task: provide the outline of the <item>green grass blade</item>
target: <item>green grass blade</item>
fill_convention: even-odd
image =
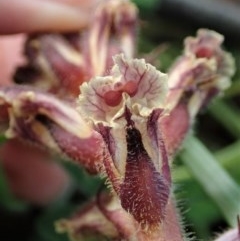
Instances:
[[[228,168],[238,166],[240,166],[240,141],[238,141],[214,153],[214,156],[221,165],[228,169]],[[179,182],[181,182],[192,178],[192,176],[190,174],[188,169],[184,166],[180,166],[178,167],[173,169],[173,175],[174,181]],[[238,179],[240,179],[240,174],[239,177]]]
[[[233,105],[227,104],[225,102],[218,100],[217,100],[209,107],[209,111],[212,116],[220,123],[225,127],[225,129],[229,131],[234,137],[239,138],[240,136],[240,114],[239,110],[234,107]]]
[[[202,186],[207,194],[213,199],[220,209],[225,217],[226,221],[232,226],[236,226],[237,222],[237,216],[240,212],[240,188],[228,174],[219,164],[214,157],[200,141],[190,135],[186,140],[183,153],[181,154],[181,158],[186,166],[190,169],[192,174],[198,181]]]

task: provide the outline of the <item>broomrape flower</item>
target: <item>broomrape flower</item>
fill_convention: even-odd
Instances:
[[[89,233],[94,233],[114,239],[133,240],[185,240],[181,228],[172,195],[171,166],[172,158],[178,149],[191,126],[198,111],[204,106],[217,94],[222,92],[229,84],[230,79],[234,72],[234,65],[231,55],[222,50],[221,45],[223,37],[215,32],[208,30],[200,30],[196,38],[186,38],[184,54],[179,58],[167,74],[162,73],[143,59],[133,59],[135,41],[136,9],[129,1],[105,1],[96,11],[95,19],[85,34],[73,39],[50,35],[37,36],[30,39],[26,45],[27,55],[30,59],[29,64],[18,71],[16,78],[19,82],[24,82],[24,76],[30,71],[29,79],[25,81],[29,86],[16,86],[0,89],[0,102],[3,113],[1,123],[8,138],[19,137],[61,153],[85,167],[89,172],[106,176],[112,191],[111,196],[101,193],[72,219],[58,221],[57,228],[58,232],[68,231],[71,237],[79,240]],[[78,85],[80,85],[80,94],[76,101],[73,100],[78,94]],[[42,92],[30,86],[41,87]],[[43,91],[54,93],[53,95]]]

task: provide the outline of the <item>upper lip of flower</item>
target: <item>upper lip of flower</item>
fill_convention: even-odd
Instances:
[[[156,68],[148,64],[142,59],[141,60],[135,59],[128,59],[121,54],[114,57],[115,64],[112,69],[111,74],[108,76],[93,78],[90,82],[82,84],[80,98],[78,103],[80,107],[79,110],[82,115],[96,123],[101,122],[111,126],[123,115],[125,106],[129,108],[132,114],[143,118],[149,116],[152,111],[157,108],[163,108],[168,89],[167,84],[167,75],[156,70]]]

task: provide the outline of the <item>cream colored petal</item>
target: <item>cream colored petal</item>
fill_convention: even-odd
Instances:
[[[110,123],[120,116],[123,112],[126,105],[131,110],[132,114],[140,116],[147,116],[156,108],[163,108],[168,90],[167,83],[167,75],[162,73],[151,65],[146,63],[144,59],[127,59],[122,55],[116,55],[114,58],[114,65],[109,76],[93,78],[90,82],[84,83],[81,87],[81,93],[79,101],[79,111],[95,122],[103,122]]]

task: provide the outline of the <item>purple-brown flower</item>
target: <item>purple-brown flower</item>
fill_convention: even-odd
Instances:
[[[95,78],[81,86],[81,93],[79,103],[79,110],[85,118],[94,123],[94,127],[101,135],[106,146],[103,157],[104,171],[108,177],[114,190],[119,197],[122,207],[132,215],[144,227],[157,227],[160,223],[165,214],[165,207],[169,198],[171,180],[167,154],[161,134],[158,127],[158,121],[164,114],[164,104],[167,92],[167,75],[163,74],[150,65],[145,63],[144,59],[138,60],[128,60],[122,55],[118,55],[113,58],[115,63],[109,76]]]
[[[98,8],[92,25],[76,45],[76,39],[64,38],[60,36],[39,36],[29,41],[26,47],[29,59],[34,62],[22,70],[26,74],[26,68],[38,71],[27,81],[35,86],[44,85],[46,90],[56,94],[56,96],[30,87],[17,86],[0,88],[0,103],[2,111],[1,124],[8,138],[19,137],[63,154],[79,163],[90,172],[106,176],[112,191],[112,197],[106,197],[100,193],[95,201],[80,212],[78,216],[68,221],[62,221],[58,226],[59,231],[68,230],[73,237],[83,237],[79,231],[87,230],[106,236],[128,240],[157,240],[161,241],[172,240],[184,240],[177,217],[171,192],[172,185],[170,168],[172,157],[176,152],[188,132],[197,113],[214,96],[226,88],[234,71],[234,64],[231,56],[221,49],[222,36],[212,31],[202,29],[196,38],[188,38],[185,43],[185,51],[167,74],[162,73],[143,59],[133,59],[134,48],[136,15],[135,7],[127,1],[108,1]],[[77,85],[80,85],[80,96],[75,102],[72,98],[78,94]],[[78,43],[85,44],[86,48],[79,47]]]

